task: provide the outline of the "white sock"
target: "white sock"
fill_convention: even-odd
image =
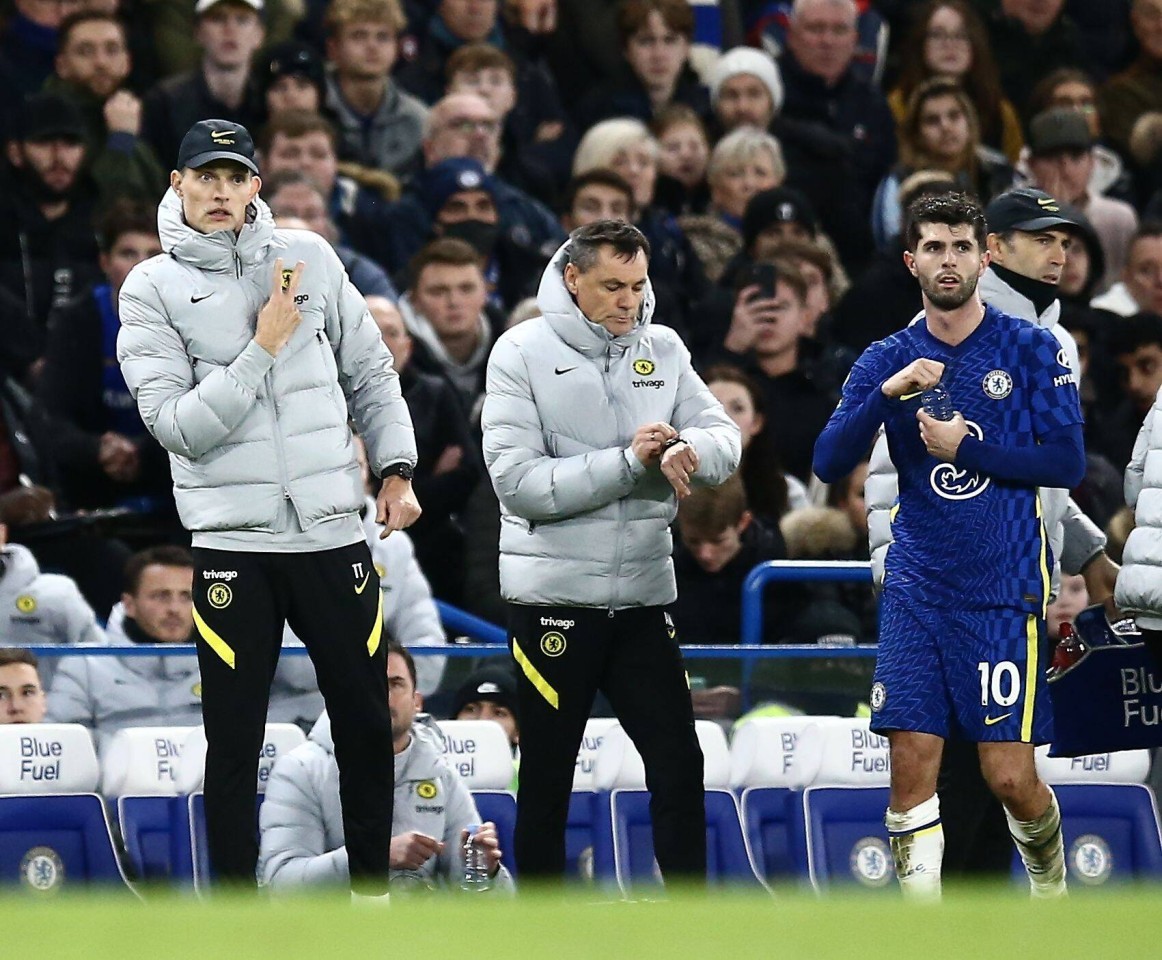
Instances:
[[[889,808],[886,812],[885,821],[895,862],[896,873],[905,896],[911,900],[939,901],[941,894],[941,871],[944,843],[938,796],[934,795],[929,799],[905,812],[896,812]]]
[[[1060,809],[1055,795],[1050,787],[1050,804],[1042,815],[1031,821],[1019,821],[1006,809],[1009,830],[1026,869],[1030,881],[1031,893],[1034,898],[1051,898],[1066,895],[1066,871]]]
[[[379,895],[362,894],[352,891],[351,894],[351,900],[352,904],[360,907],[385,907],[389,906],[390,900],[390,894],[386,893]]]

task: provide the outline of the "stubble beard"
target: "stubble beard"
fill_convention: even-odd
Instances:
[[[975,275],[971,275],[963,280],[954,290],[948,290],[940,286],[934,277],[930,279],[920,276],[920,283],[921,289],[933,306],[939,309],[949,311],[960,308],[972,298],[976,291],[979,278]]]

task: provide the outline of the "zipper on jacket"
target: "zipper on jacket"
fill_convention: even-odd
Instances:
[[[242,278],[242,266],[240,258],[237,252],[233,252],[233,258],[236,278]]]
[[[271,401],[270,408],[272,423],[272,432],[279,469],[279,476],[283,499],[293,503],[287,480],[288,473],[286,466],[286,460],[278,420],[277,401],[273,386],[273,377],[272,372],[268,372],[265,377]]]
[[[614,615],[614,605],[618,597],[620,566],[623,558],[625,537],[621,534],[626,522],[626,504],[624,496],[617,501],[618,521],[619,534],[616,539],[612,578],[613,594],[608,610],[608,615],[611,619]],[[612,346],[607,344],[605,367],[603,377],[603,384],[606,394],[614,413],[616,427],[619,438],[623,432],[622,420],[620,405],[616,403],[609,375],[611,360]]]

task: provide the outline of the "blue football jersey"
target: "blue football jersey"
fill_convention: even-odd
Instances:
[[[917,415],[921,400],[915,395],[891,401],[884,421],[890,454],[899,474],[899,495],[892,519],[893,542],[886,559],[885,582],[914,592],[920,599],[964,609],[1007,607],[1040,614],[1048,598],[1052,557],[1042,519],[1037,488],[962,469],[929,455],[920,437]],[[842,403],[859,403],[895,373],[921,357],[945,363],[943,382],[973,436],[1009,448],[1033,445],[1051,431],[1083,422],[1077,387],[1058,341],[1045,329],[988,307],[980,326],[960,345],[950,346],[930,334],[925,318],[867,349],[854,366],[843,391]]]

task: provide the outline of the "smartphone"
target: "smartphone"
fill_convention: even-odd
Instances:
[[[777,266],[771,263],[760,262],[752,264],[749,268],[744,286],[757,285],[759,289],[758,298],[774,299],[778,276]]]

